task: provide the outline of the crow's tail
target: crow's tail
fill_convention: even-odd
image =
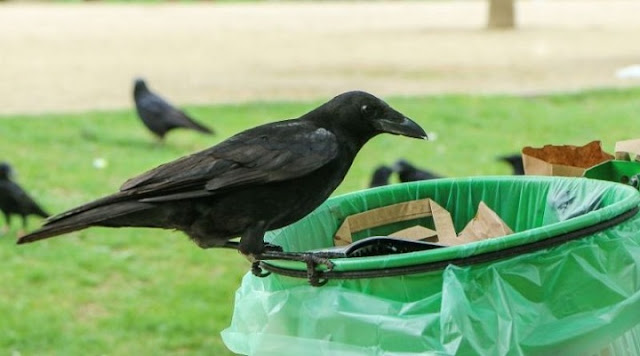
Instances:
[[[43,218],[47,218],[51,215],[49,214],[39,206],[36,206],[36,211],[35,209],[34,214],[39,216]]]
[[[199,123],[192,119],[187,117],[187,127],[206,134],[212,134],[215,132],[214,131],[207,127]]]
[[[48,221],[39,229],[19,238],[17,244],[23,244],[33,242],[44,239],[87,228],[91,226],[118,226],[117,219],[144,210],[148,209],[154,205],[132,201],[123,201],[101,206],[93,207],[89,209],[77,211],[77,210],[64,213],[52,218]]]

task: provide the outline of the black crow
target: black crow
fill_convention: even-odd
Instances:
[[[498,160],[506,162],[512,167],[513,175],[525,175],[524,170],[522,156],[519,152],[515,154],[502,156],[498,157]]]
[[[27,224],[26,216],[30,215],[37,215],[45,218],[49,216],[21,187],[12,180],[13,172],[12,168],[8,163],[0,162],[0,209],[3,213],[6,224],[5,231],[9,230],[11,219],[11,215],[20,215],[22,219],[22,227],[26,232]]]
[[[369,186],[370,188],[382,186],[389,184],[389,179],[394,170],[386,166],[379,166],[374,172],[371,178]]]
[[[213,131],[199,123],[198,123],[188,116],[182,111],[174,107],[164,99],[149,90],[144,80],[136,78],[134,88],[134,99],[137,112],[144,125],[161,140],[162,140],[167,132],[176,128],[187,128],[211,135]]]
[[[417,168],[405,160],[401,159],[396,162],[393,167],[394,171],[398,173],[399,180],[402,182],[408,182],[434,179],[438,178],[442,178],[442,176],[429,171]]]
[[[340,95],[298,118],[266,124],[242,132],[210,148],[162,165],[124,183],[118,192],[63,213],[48,220],[41,229],[22,237],[18,243],[22,244],[94,226],[121,227],[150,227],[182,230],[201,248],[222,247],[234,247],[254,261],[264,258],[268,253],[278,253],[277,246],[266,246],[263,240],[264,232],[288,225],[302,218],[324,202],[342,181],[361,147],[370,139],[383,132],[417,138],[426,138],[426,133],[421,127],[373,95],[359,91],[351,91]],[[228,241],[240,235],[239,243]]]

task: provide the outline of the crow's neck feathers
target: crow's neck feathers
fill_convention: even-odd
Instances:
[[[134,91],[134,97],[138,98],[141,95],[151,93],[144,82],[138,82],[135,84]]]
[[[355,110],[345,110],[343,106],[341,109],[336,107],[331,101],[323,105],[300,117],[299,120],[310,121],[314,126],[327,129],[335,135],[339,142],[349,148],[354,154],[358,152],[362,146],[372,138],[378,134],[370,125],[359,117],[359,112]]]

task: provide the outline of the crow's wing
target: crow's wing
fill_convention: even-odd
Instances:
[[[169,103],[160,97],[150,92],[140,96],[136,101],[139,108],[146,113],[150,115],[158,116],[162,115],[173,108]]]
[[[9,186],[10,190],[10,194],[12,198],[15,202],[21,213],[30,214],[37,214],[45,217],[49,215],[25,192],[17,183],[13,183]]]
[[[161,97],[151,92],[148,92],[137,100],[138,107],[147,115],[161,119],[168,128],[181,127],[191,128],[206,133],[213,133],[213,131],[207,127],[197,122],[181,110],[173,106]]]
[[[130,179],[121,188],[121,192],[136,195],[144,195],[143,202],[163,201],[198,197],[210,195],[222,190],[250,185],[282,181],[306,175],[321,167],[337,156],[338,143],[334,134],[323,128],[317,128],[305,122],[292,120],[261,126],[241,133],[211,148],[160,166],[140,176]]]

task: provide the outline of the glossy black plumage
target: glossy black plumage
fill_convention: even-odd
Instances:
[[[0,165],[0,209],[4,216],[6,224],[6,228],[9,228],[12,215],[19,215],[22,219],[22,228],[26,230],[26,217],[29,215],[37,215],[45,218],[49,216],[19,185],[12,180],[12,174],[13,170],[9,164],[2,162]]]
[[[374,171],[371,178],[369,185],[370,188],[382,186],[389,184],[389,180],[393,172],[392,168],[385,166],[378,166]]]
[[[173,129],[180,128],[192,129],[207,134],[213,134],[212,130],[197,122],[159,96],[148,89],[146,83],[141,79],[136,79],[133,93],[136,109],[139,117],[145,126],[160,139],[163,139],[167,132]]]
[[[401,159],[396,162],[393,167],[398,174],[399,180],[402,182],[408,182],[433,179],[442,178],[442,176],[427,170],[417,168],[407,161]]]
[[[93,226],[133,226],[183,230],[202,248],[228,246],[228,239],[242,236],[238,247],[244,254],[257,255],[264,251],[263,234],[267,231],[290,224],[305,216],[323,202],[343,180],[357,153],[366,142],[377,134],[385,132],[426,139],[426,133],[416,124],[373,95],[363,92],[349,92],[340,95],[297,119],[270,123],[244,131],[208,149],[160,166],[126,182],[117,193],[76,208],[52,218],[39,230],[20,239],[18,243],[25,243]]]
[[[498,160],[503,161],[507,163],[511,166],[513,175],[523,175],[525,174],[523,164],[522,156],[519,152],[515,154],[502,156],[498,157]]]

